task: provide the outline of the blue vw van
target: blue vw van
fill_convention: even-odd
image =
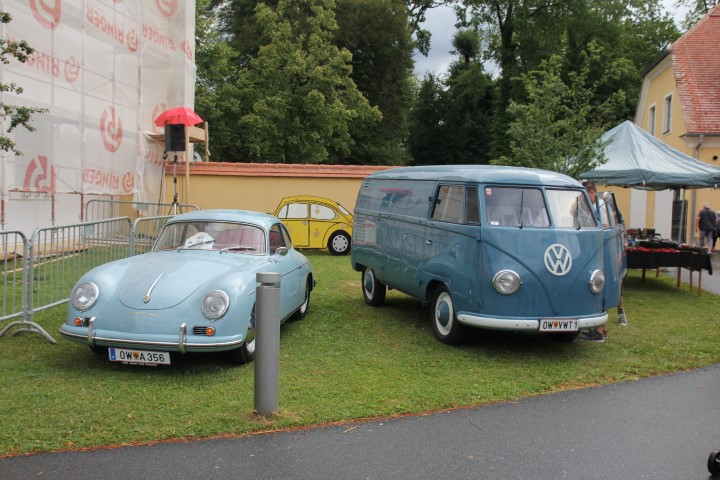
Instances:
[[[593,206],[581,184],[568,176],[544,170],[512,167],[468,165],[409,167],[386,170],[369,175],[361,186],[355,206],[351,258],[353,268],[360,273],[363,296],[367,304],[377,307],[384,303],[387,288],[397,289],[430,305],[432,327],[438,340],[449,345],[461,343],[466,327],[546,333],[562,341],[573,341],[581,331],[607,322],[607,310],[618,305],[622,278],[626,270],[624,228],[616,207],[606,227],[600,223],[600,205]],[[605,202],[602,208],[608,209],[612,202]]]

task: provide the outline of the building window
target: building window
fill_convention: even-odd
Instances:
[[[648,129],[649,133],[654,136],[655,135],[656,113],[656,106],[652,105],[649,110]]]
[[[663,125],[663,134],[667,134],[670,133],[672,117],[672,95],[667,95],[664,100]]]

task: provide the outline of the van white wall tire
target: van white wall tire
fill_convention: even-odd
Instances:
[[[432,299],[431,308],[431,320],[434,333],[437,339],[441,342],[450,345],[458,345],[464,340],[465,326],[459,323],[451,296],[445,286],[440,286],[435,289]]]
[[[372,269],[365,267],[362,272],[361,282],[362,286],[363,296],[367,304],[374,307],[378,307],[383,305],[386,297],[386,286],[378,281]]]
[[[342,231],[338,231],[333,233],[329,239],[328,244],[328,249],[331,254],[337,256],[342,255],[346,255],[350,252],[351,248],[351,238],[346,232]]]

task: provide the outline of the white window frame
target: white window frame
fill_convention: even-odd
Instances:
[[[664,105],[663,112],[663,131],[662,129],[663,136],[669,134],[671,130],[672,118],[672,94],[669,94],[664,97],[663,104]]]
[[[650,134],[654,136],[655,135],[656,119],[656,105],[654,104],[649,107],[649,111],[648,116],[649,116],[648,123],[648,130]]]

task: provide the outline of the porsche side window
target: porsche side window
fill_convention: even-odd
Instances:
[[[277,224],[272,226],[269,233],[270,253],[271,255],[276,253],[277,248],[287,246],[283,237],[280,225]]]

